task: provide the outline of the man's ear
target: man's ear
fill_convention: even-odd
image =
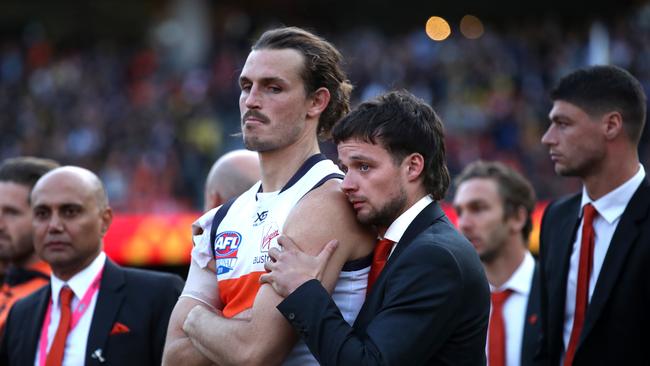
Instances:
[[[103,238],[107,232],[112,222],[113,214],[112,210],[110,207],[106,207],[101,214],[102,223],[101,230],[101,237]]]
[[[610,112],[603,115],[602,120],[605,138],[608,140],[613,140],[623,132],[623,116],[617,111],[613,111],[615,112]]]
[[[317,118],[327,107],[329,103],[330,99],[330,93],[328,89],[324,87],[321,87],[314,92],[309,99],[309,107],[307,111],[307,118]]]
[[[519,206],[516,210],[507,220],[510,226],[511,230],[518,232],[522,231],[526,223],[527,219],[527,212],[524,206]]]
[[[420,153],[413,153],[404,158],[402,164],[404,165],[404,169],[406,169],[406,176],[409,182],[415,181],[421,177],[423,172],[425,163],[424,158]]]

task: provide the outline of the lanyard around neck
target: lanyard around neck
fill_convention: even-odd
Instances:
[[[99,289],[99,286],[103,272],[103,267],[102,267],[83,296],[80,301],[72,312],[69,332],[73,330],[89,307],[92,299]],[[39,346],[39,366],[45,366],[47,356],[48,330],[51,320],[52,302],[52,296],[50,299],[41,331]]]

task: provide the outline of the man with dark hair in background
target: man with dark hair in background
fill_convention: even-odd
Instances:
[[[641,85],[629,72],[614,66],[595,66],[575,71],[562,78],[551,94],[553,106],[549,114],[550,125],[540,141],[547,146],[557,175],[579,177],[583,185],[582,192],[552,202],[546,210],[541,224],[540,247],[542,323],[542,340],[539,358],[551,365],[627,365],[647,363],[650,340],[648,311],[650,305],[650,187],[644,168],[639,162],[637,149],[646,118],[647,101]]]
[[[165,365],[188,364],[272,364],[308,365],[317,363],[303,342],[295,345],[297,336],[275,307],[282,299],[269,287],[259,283],[270,248],[277,245],[277,238],[282,232],[308,242],[302,249],[315,255],[325,242],[337,236],[342,246],[326,271],[324,283],[342,307],[344,315],[350,323],[354,320],[364,299],[374,235],[358,224],[340,188],[342,172],[319,152],[318,136],[327,137],[333,124],[349,110],[350,85],[341,67],[342,57],[333,45],[316,35],[295,27],[267,30],[254,44],[239,77],[241,93],[239,102],[244,143],[247,149],[258,152],[262,179],[244,194],[209,212],[197,221],[195,244],[186,287],[172,315],[164,359]]]
[[[29,202],[29,195],[33,186],[42,175],[57,167],[58,163],[51,160],[29,157],[17,157],[4,160],[0,166],[0,259],[8,264],[0,295],[0,339],[3,332],[6,319],[10,309],[16,301],[28,295],[49,282],[50,267],[35,254],[33,241],[32,214]]]
[[[535,207],[535,193],[530,183],[519,173],[502,163],[478,161],[467,166],[455,180],[456,190],[453,203],[458,217],[457,224],[460,230],[474,246],[484,266],[491,289],[491,308],[487,346],[488,366],[500,366],[531,365],[537,348],[539,333],[539,288],[536,262],[528,249],[529,236],[533,226],[531,215]]]
[[[262,281],[270,283],[277,292],[286,298],[277,307],[307,344],[321,365],[485,365],[485,344],[489,310],[489,289],[479,258],[469,242],[453,227],[436,201],[443,198],[450,180],[445,161],[445,149],[442,122],[431,107],[406,91],[389,93],[362,104],[339,122],[332,133],[337,146],[340,162],[346,174],[341,187],[355,211],[358,222],[375,226],[381,238],[375,249],[368,285],[368,296],[353,326],[347,324],[322,284],[323,272],[336,246],[336,241],[329,242],[316,258],[300,251],[305,242],[288,234],[279,240],[284,250],[271,249],[266,267],[269,273],[262,276]]]
[[[204,212],[221,205],[230,199],[238,196],[247,190],[260,179],[260,173],[259,160],[256,153],[248,150],[241,149],[229,152],[220,157],[213,165],[210,170],[206,179],[204,195]]]

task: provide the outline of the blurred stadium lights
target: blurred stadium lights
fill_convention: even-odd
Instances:
[[[460,24],[460,31],[466,38],[471,39],[477,39],[481,37],[484,32],[484,27],[482,21],[477,17],[473,15],[467,14],[461,19]]]
[[[449,24],[444,18],[436,16],[431,16],[427,21],[425,27],[426,34],[434,41],[442,41],[448,38],[451,33],[451,29]]]

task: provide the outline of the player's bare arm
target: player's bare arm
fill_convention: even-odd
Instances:
[[[297,340],[296,334],[276,307],[282,299],[269,285],[263,285],[260,289],[251,310],[249,321],[223,318],[202,307],[195,307],[189,316],[184,328],[196,347],[202,349],[213,362],[222,365],[267,365],[280,364],[291,350]],[[293,209],[286,222],[283,232],[300,244],[300,249],[311,254],[317,254],[328,241],[335,238],[341,243],[331,259],[323,277],[323,282],[330,291],[334,288],[339,272],[346,261],[359,258],[369,254],[374,244],[374,234],[358,225],[352,210],[343,194],[339,189],[339,181],[330,181],[306,195]]]
[[[188,314],[194,307],[199,306],[218,312],[222,307],[219,300],[216,272],[214,259],[210,261],[206,267],[201,268],[196,261],[192,258],[185,287],[182,294],[172,312],[169,323],[163,355],[163,365],[177,365],[181,363],[188,366],[200,366],[213,364],[201,351],[194,346],[182,328]]]

